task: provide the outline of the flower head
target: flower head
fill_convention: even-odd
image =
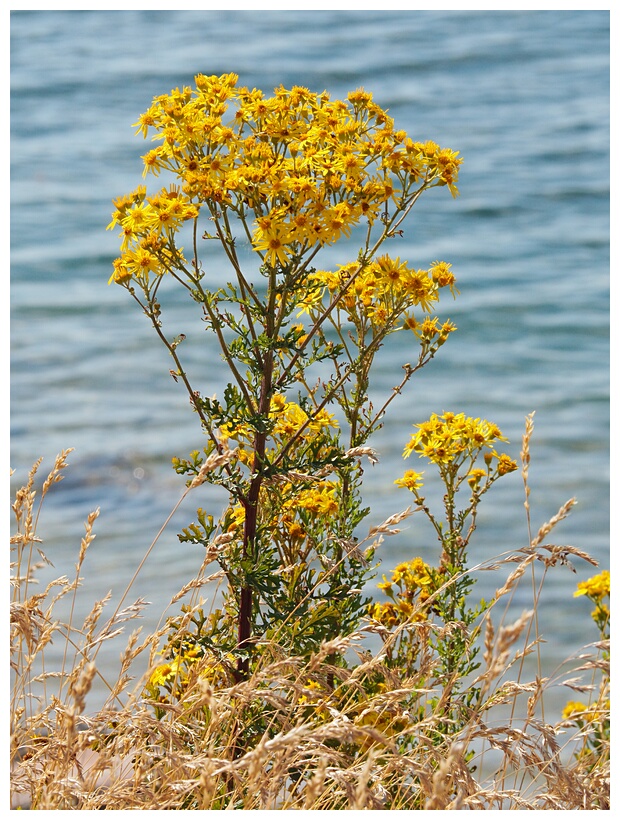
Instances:
[[[468,417],[462,413],[456,414],[448,412],[442,415],[432,414],[429,420],[417,425],[418,431],[411,439],[404,451],[405,458],[415,452],[437,464],[445,464],[476,455],[485,448],[493,448],[495,441],[506,441],[498,427],[483,419]],[[504,469],[508,473],[507,457],[498,457]]]
[[[412,470],[407,470],[402,477],[394,481],[395,485],[411,490],[412,492],[422,487],[423,485],[422,479],[423,473]]]
[[[574,594],[574,597],[585,595],[591,599],[598,602],[604,597],[610,595],[610,574],[608,570],[604,570],[599,574],[577,584],[577,590]]]

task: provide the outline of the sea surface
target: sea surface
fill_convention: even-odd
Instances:
[[[609,12],[605,11],[32,11],[11,13],[11,459],[13,488],[22,485],[33,462],[43,456],[42,478],[62,449],[73,448],[65,480],[50,491],[39,521],[42,548],[53,564],[42,579],[72,574],[87,513],[100,507],[95,540],[86,558],[77,614],[82,617],[110,590],[114,605],[185,487],[170,461],[202,447],[204,439],[181,386],[170,379],[170,358],[125,289],[107,284],[119,240],[107,227],[113,199],[142,183],[140,155],[150,148],[131,126],[155,96],[192,83],[194,75],[236,72],[241,84],[266,90],[297,84],[338,98],[363,85],[415,140],[431,139],[463,154],[459,197],[454,201],[443,188],[421,198],[392,251],[418,268],[440,258],[452,263],[461,295],[443,300],[438,315],[454,320],[459,329],[393,406],[374,442],[381,462],[366,469],[365,500],[371,508],[369,527],[407,506],[410,495],[392,484],[406,467],[422,468],[400,457],[414,426],[434,412],[461,411],[496,422],[509,439],[508,452],[518,460],[526,416],[535,410],[530,472],[531,527],[535,532],[571,497],[579,503],[546,541],[575,546],[609,567]],[[544,674],[555,677],[563,660],[597,637],[586,599],[573,597],[577,582],[599,571],[579,559],[548,570],[538,606]],[[141,622],[145,631],[155,628],[171,596],[197,571],[203,555],[177,541],[176,533],[193,520],[197,505],[219,514],[223,498],[205,486],[187,499],[159,538],[126,601],[142,596],[150,603]],[[472,565],[524,546],[529,540],[520,472],[500,480],[484,500],[469,553]],[[438,543],[416,515],[380,547],[381,573],[415,554],[437,562]],[[191,366],[203,395],[221,391],[226,373],[211,338],[201,334],[188,343]],[[400,381],[402,364],[412,359],[411,337],[396,335],[381,353],[372,389],[379,398]],[[193,305],[172,295],[171,326],[194,327]],[[327,252],[325,266],[354,259],[358,248],[347,242]],[[512,602],[515,615],[532,606],[532,582],[520,586]],[[477,592],[490,598],[504,575],[480,572]],[[119,644],[104,645],[99,660],[113,668],[118,660]],[[61,644],[49,648],[48,664],[60,663]],[[555,709],[574,695],[555,688]]]

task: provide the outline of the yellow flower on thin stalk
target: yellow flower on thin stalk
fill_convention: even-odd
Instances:
[[[516,471],[518,467],[517,463],[506,454],[500,454],[497,456],[498,462],[497,467],[497,471],[499,475],[504,475]]]
[[[468,474],[468,482],[472,489],[476,489],[479,485],[482,479],[486,478],[488,475],[488,470],[480,468],[476,468],[471,470]]]
[[[422,477],[424,472],[417,472],[413,470],[407,470],[402,477],[394,481],[395,485],[414,491],[421,488],[423,485]]]
[[[265,262],[272,267],[279,263],[282,266],[286,266],[289,260],[294,254],[293,248],[286,242],[282,232],[277,229],[263,232],[261,238],[253,243],[254,250],[262,254]]]
[[[574,597],[585,595],[594,600],[599,600],[610,594],[610,572],[604,569],[601,573],[577,584],[577,590],[574,594]]]
[[[148,279],[148,273],[154,273],[160,276],[164,271],[158,258],[154,254],[147,250],[142,248],[126,250],[122,258],[123,263],[132,276]]]

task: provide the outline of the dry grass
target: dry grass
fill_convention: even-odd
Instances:
[[[63,622],[57,619],[54,607],[62,597],[75,601],[83,559],[92,541],[97,512],[88,517],[73,578],[59,577],[40,591],[36,585],[37,570],[47,562],[36,531],[41,502],[66,468],[67,453],[61,453],[38,495],[34,488],[39,464],[34,466],[24,487],[16,493],[11,638],[13,681],[11,708],[12,805],[46,810],[137,809],[276,809],[280,810],[417,809],[609,809],[609,744],[600,744],[595,755],[587,751],[596,728],[594,719],[580,728],[569,721],[548,725],[541,709],[549,679],[523,680],[523,659],[541,650],[536,635],[536,607],[545,573],[555,564],[586,555],[571,546],[543,543],[568,506],[530,538],[530,544],[484,568],[515,564],[481,625],[482,663],[472,684],[481,692],[475,707],[467,707],[454,682],[441,677],[432,647],[433,627],[427,623],[409,623],[383,636],[381,651],[366,649],[372,624],[363,624],[357,633],[326,643],[311,660],[288,656],[276,643],[265,644],[250,680],[235,684],[221,675],[222,663],[208,655],[191,665],[180,697],[154,702],[145,688],[148,675],[134,681],[131,674],[138,660],[153,667],[169,626],[143,639],[137,630],[129,634],[117,681],[112,684],[106,704],[94,714],[87,713],[87,697],[96,675],[98,647],[130,625],[144,606],[140,600],[104,619],[109,600],[97,602],[83,623]],[[589,693],[598,715],[607,707],[596,676],[603,661],[599,644],[583,650],[565,685]],[[543,578],[535,582],[535,607],[509,623],[503,622],[499,606],[509,601],[519,583],[542,565]],[[385,662],[391,642],[398,640],[398,630],[415,630],[420,648],[414,673],[403,674]],[[197,596],[206,580],[204,570],[175,597],[190,596],[179,630],[190,629],[192,614],[202,605]],[[46,648],[52,640],[65,647],[63,668],[50,670],[46,664]],[[526,500],[529,439],[526,434],[523,451]],[[459,721],[455,723],[453,706],[460,696]],[[585,684],[579,673],[594,675]]]

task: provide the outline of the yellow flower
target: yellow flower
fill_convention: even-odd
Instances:
[[[423,342],[428,343],[432,342],[438,333],[438,321],[437,317],[426,316],[422,322],[418,324],[414,331],[415,335]]]
[[[476,488],[479,484],[481,480],[487,476],[487,470],[476,468],[471,470],[468,474],[468,482],[472,488]]]
[[[591,614],[592,619],[596,622],[609,622],[610,618],[610,610],[608,606],[599,602],[596,607]]]
[[[132,274],[122,258],[116,258],[113,263],[113,273],[108,282],[109,285],[112,281],[119,283],[127,282],[131,278]]]
[[[289,260],[294,254],[294,252],[288,239],[281,226],[276,224],[276,225],[263,229],[257,229],[253,243],[254,250],[262,254],[265,262],[271,266],[275,266],[278,262],[281,266],[286,266]]]
[[[396,566],[392,573],[392,582],[400,585],[407,593],[412,594],[417,589],[432,584],[432,578],[430,574],[430,568],[419,556],[408,562],[403,562]]]
[[[411,603],[407,600],[401,599],[398,604],[398,609],[401,615],[406,619],[407,619],[412,615],[413,611],[413,607]]]
[[[589,706],[577,701],[571,701],[567,703],[562,713],[563,720],[575,719],[579,724],[584,721],[590,723],[609,722],[609,710],[610,704],[608,700],[602,703]]]
[[[443,322],[440,329],[439,342],[441,345],[448,339],[449,334],[457,330],[457,326],[449,320]]]
[[[279,412],[283,411],[286,405],[286,401],[285,397],[281,394],[277,394],[272,397],[271,402],[270,411],[272,415]]]
[[[498,462],[497,469],[499,475],[504,475],[511,472],[516,471],[518,467],[517,463],[506,454],[500,454],[498,458]]]
[[[229,510],[226,513],[225,519],[227,523],[226,532],[233,533],[241,530],[245,521],[245,508],[240,504]]]
[[[366,108],[373,98],[371,93],[366,91],[361,87],[351,92],[347,95],[347,99],[357,108]]]
[[[388,581],[385,575],[383,575],[383,582],[377,583],[377,588],[391,595],[393,586],[392,582]]]
[[[287,526],[289,536],[293,539],[297,540],[305,538],[306,533],[302,526],[297,522],[293,521]]]
[[[280,406],[279,399],[275,409],[277,421],[274,430],[275,434],[286,439],[293,437],[303,427],[309,431],[308,424],[308,416],[300,406],[294,402],[286,402]]]
[[[249,442],[251,439],[251,430],[245,425],[241,423],[232,421],[228,422],[224,422],[219,429],[221,441],[226,444],[230,438],[240,443],[243,442]]]
[[[422,472],[417,472],[413,470],[406,470],[402,478],[396,479],[394,482],[395,485],[408,489],[413,492],[423,486],[422,478],[423,474]]]
[[[168,681],[183,676],[186,680],[188,667],[195,663],[198,659],[201,653],[200,647],[194,646],[183,653],[177,656],[172,660],[156,667],[150,677],[150,684],[158,686],[164,686]],[[182,674],[185,667],[185,675]]]
[[[150,172],[156,175],[164,168],[166,167],[165,153],[161,146],[150,151],[142,157],[144,165],[144,169],[143,176]]]
[[[160,110],[158,105],[153,105],[147,111],[141,115],[136,123],[132,124],[132,127],[137,127],[136,135],[140,133],[146,138],[149,127],[155,127],[159,119]]]
[[[175,671],[170,663],[166,663],[156,667],[150,677],[150,683],[155,686],[163,686],[170,679],[174,677]]]
[[[403,290],[407,293],[410,303],[419,307],[426,312],[432,310],[432,303],[438,300],[437,286],[425,270],[412,271],[408,272],[402,283]]]
[[[329,427],[338,428],[339,424],[335,417],[323,408],[312,416],[309,422],[309,428],[314,432],[318,432]]]
[[[369,605],[369,616],[374,620],[387,627],[392,627],[398,623],[398,612],[396,606],[390,602],[383,604],[378,604],[378,603]]]
[[[610,574],[608,570],[604,570],[599,574],[577,584],[577,590],[574,594],[574,597],[585,595],[597,601],[610,594]]]
[[[122,258],[127,271],[133,276],[147,278],[150,272],[160,275],[165,272],[158,258],[152,253],[146,249],[138,248],[139,249],[126,251]]]
[[[433,280],[440,288],[449,287],[452,294],[458,293],[455,289],[455,285],[456,279],[454,274],[451,269],[451,264],[441,261],[434,261],[429,272]]]
[[[587,706],[581,702],[573,701],[569,701],[564,708],[562,714],[562,718],[565,720],[570,718],[579,716],[579,715],[587,710]]]
[[[152,220],[152,210],[149,204],[145,204],[144,202],[140,202],[128,211],[121,221],[122,226],[125,230],[129,230],[134,233],[138,233],[143,230],[147,229],[149,224]]]

